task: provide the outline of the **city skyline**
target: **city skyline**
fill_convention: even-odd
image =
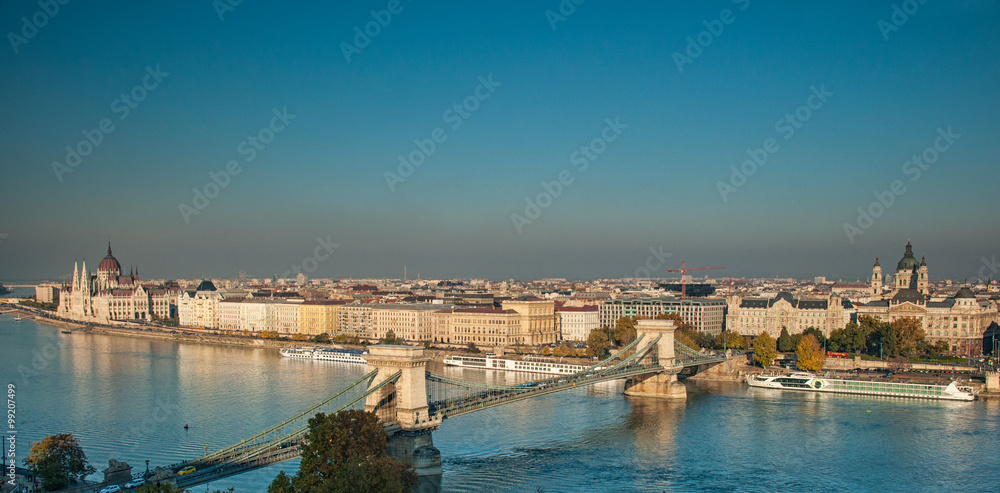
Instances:
[[[230,4],[97,6],[71,3],[40,16],[37,2],[0,6],[9,44],[0,53],[8,72],[0,97],[6,109],[0,141],[5,172],[0,191],[8,208],[0,225],[0,279],[57,279],[70,273],[73,261],[100,262],[108,237],[124,266],[137,265],[144,278],[271,277],[315,259],[310,277],[401,277],[405,265],[411,278],[631,278],[652,259],[651,277],[674,277],[666,268],[726,265],[711,276],[867,279],[875,258],[895,264],[908,238],[930,266],[932,280],[997,277],[1000,236],[990,194],[997,177],[997,90],[1000,6],[994,1],[885,2],[829,5],[769,4],[739,0],[677,7],[662,5],[628,9],[598,2],[437,5],[375,1],[355,5],[313,6]]]

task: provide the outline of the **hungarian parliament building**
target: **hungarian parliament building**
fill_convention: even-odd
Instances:
[[[81,266],[74,264],[73,280],[71,286],[63,286],[59,293],[59,302],[58,313],[67,318],[78,320],[105,323],[115,320],[152,320],[173,318],[177,317],[176,304],[180,292],[179,288],[160,288],[150,284],[144,285],[139,281],[137,269],[133,269],[128,275],[122,275],[121,265],[113,255],[109,241],[107,253],[98,266],[96,274],[89,274],[85,260]]]

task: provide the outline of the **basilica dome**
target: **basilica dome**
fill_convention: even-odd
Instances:
[[[916,271],[919,267],[919,262],[915,258],[913,254],[912,247],[911,243],[908,241],[903,258],[898,262],[896,271],[907,270]]]

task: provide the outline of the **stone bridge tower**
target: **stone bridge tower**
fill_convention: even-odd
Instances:
[[[631,396],[654,397],[680,399],[686,399],[686,389],[684,385],[677,381],[677,373],[674,344],[674,333],[676,326],[674,320],[654,320],[644,319],[638,321],[636,328],[638,337],[645,336],[640,345],[661,337],[657,345],[658,363],[666,369],[661,373],[641,375],[629,378],[625,385],[625,394]],[[644,359],[644,363],[652,364],[652,355],[647,355]]]
[[[401,375],[397,382],[386,386],[368,396],[365,405],[366,411],[375,412],[386,422],[398,421],[401,428],[390,436],[388,447],[389,454],[398,460],[409,462],[414,466],[418,475],[431,481],[440,484],[441,466],[440,452],[433,446],[432,431],[441,424],[441,420],[431,420],[428,414],[426,379],[426,364],[432,358],[425,356],[423,347],[403,345],[378,345],[369,347],[369,353],[366,357],[368,370],[378,369],[378,373],[372,383],[373,387],[401,370]],[[421,490],[428,480],[421,479]]]

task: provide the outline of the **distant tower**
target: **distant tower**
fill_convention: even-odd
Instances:
[[[873,268],[873,273],[871,279],[871,295],[874,297],[881,297],[883,290],[883,284],[882,269],[880,265],[878,257],[877,256]]]
[[[917,282],[917,288],[922,295],[929,296],[929,289],[928,268],[923,255],[918,269],[919,275]]]

